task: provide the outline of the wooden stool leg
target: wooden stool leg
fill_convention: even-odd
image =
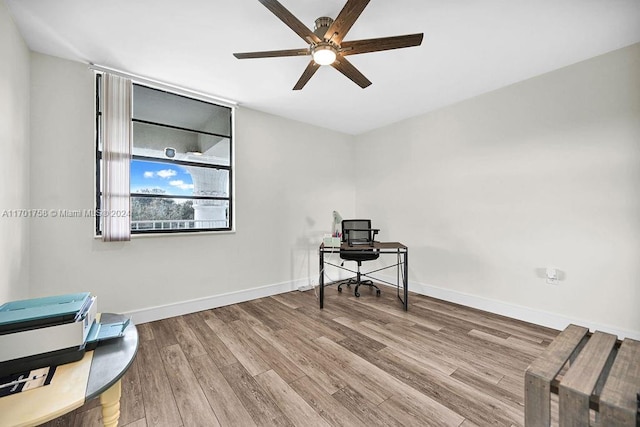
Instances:
[[[531,374],[530,372],[526,372],[525,377],[525,427],[550,427],[550,382]]]
[[[100,395],[100,401],[102,408],[103,425],[106,427],[117,427],[120,414],[121,381],[119,379],[114,385]]]

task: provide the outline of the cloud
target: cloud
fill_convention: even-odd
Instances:
[[[153,178],[154,176],[154,172],[150,171],[145,171],[143,176],[145,177],[143,178]]]
[[[161,170],[157,172],[157,175],[162,178],[169,178],[177,175],[177,171],[176,171],[172,169],[164,169],[166,170]]]
[[[194,187],[194,185],[185,183],[183,180],[173,180],[175,181],[171,181],[168,183],[172,186],[177,187],[183,190],[187,190],[195,188]]]

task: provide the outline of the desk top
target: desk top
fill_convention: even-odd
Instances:
[[[135,326],[131,323],[125,330],[124,337],[101,343],[94,351],[88,351],[80,361],[57,366],[52,382],[49,385],[0,398],[0,414],[2,414],[2,425],[19,426],[30,426],[37,425],[65,414],[81,406],[87,401],[99,395],[110,387],[122,377],[134,359],[138,345],[138,334]],[[101,320],[108,322],[114,322],[119,320],[119,315],[107,314],[102,314]]]
[[[346,251],[354,251],[369,250],[374,249],[382,251],[391,251],[396,252],[399,250],[405,251],[409,248],[403,244],[398,242],[380,242],[376,241],[371,245],[355,245],[349,246],[347,242],[342,242],[340,248],[334,247],[325,246],[323,242],[320,246],[320,251],[325,252],[333,252],[337,250]]]

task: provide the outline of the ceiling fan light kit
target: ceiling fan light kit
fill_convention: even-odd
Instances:
[[[370,0],[348,0],[334,21],[331,17],[321,17],[315,20],[314,32],[310,30],[280,3],[276,0],[258,0],[271,12],[309,44],[309,48],[259,52],[233,53],[237,59],[248,59],[291,56],[312,56],[311,60],[293,89],[301,90],[321,65],[330,65],[336,69],[362,88],[368,87],[372,83],[344,57],[349,55],[418,46],[422,43],[423,33],[343,42],[344,37],[366,7]]]
[[[314,61],[319,65],[329,65],[336,61],[337,55],[337,48],[327,42],[322,42],[316,45],[312,45],[310,48],[312,55]]]

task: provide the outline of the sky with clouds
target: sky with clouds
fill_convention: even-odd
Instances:
[[[184,196],[193,194],[193,182],[191,176],[185,167],[167,163],[132,160],[130,173],[131,179],[130,187],[132,193],[139,192],[146,189],[159,189],[164,190],[165,194],[174,195],[180,195]]]

